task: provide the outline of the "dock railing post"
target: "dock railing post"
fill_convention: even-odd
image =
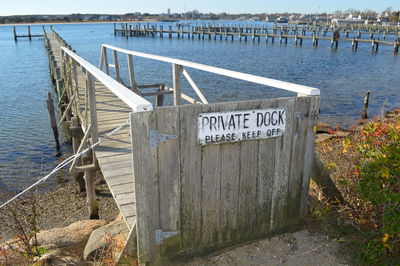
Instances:
[[[118,56],[117,51],[113,50],[114,67],[115,71],[115,78],[117,81],[121,81],[119,67]]]
[[[181,79],[180,81],[182,70],[182,66],[177,64],[172,64],[173,79],[174,99],[174,105],[180,105],[181,103]]]
[[[108,60],[107,51],[106,47],[103,46],[102,48],[100,60],[100,64],[99,69],[102,70],[104,69],[105,71],[105,73],[109,75],[109,67]],[[104,65],[104,68],[103,67]]]
[[[91,132],[92,141],[92,145],[98,141],[98,132],[97,119],[96,104],[95,87],[92,74],[90,74],[87,70],[86,75],[86,84],[88,92],[89,112],[90,116]]]
[[[133,62],[133,58],[132,55],[128,54],[127,57],[128,64],[128,68],[130,83],[130,87],[132,91],[137,92],[138,92],[137,83],[136,85],[134,74]]]

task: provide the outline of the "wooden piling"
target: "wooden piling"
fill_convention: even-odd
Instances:
[[[371,51],[374,52],[375,48],[375,39],[372,39],[371,44]]]
[[[14,25],[13,30],[14,36],[14,40],[17,41],[16,27]]]
[[[59,137],[56,119],[53,100],[50,92],[48,92],[48,97],[46,102],[50,120],[51,126],[53,133],[56,145],[57,154],[60,154],[60,146]]]
[[[92,159],[92,153],[91,155],[89,151],[89,154],[83,156],[82,160],[84,165],[88,165],[87,170],[83,165],[84,170],[84,174],[86,193],[87,198],[86,203],[88,207],[89,213],[89,219],[99,219],[99,215],[98,213],[99,209],[96,197],[95,188],[95,168],[91,166],[93,162],[91,161]]]
[[[28,26],[28,37],[30,41],[32,38],[31,33],[30,26]]]
[[[358,33],[359,37],[363,34],[382,34],[385,39],[387,34],[394,35],[394,31],[387,33],[380,30],[362,27],[338,27],[334,29],[330,29],[326,27],[314,26],[308,26],[300,28],[293,26],[274,26],[270,29],[267,27],[258,27],[250,26],[246,27],[240,26],[226,26],[213,23],[203,24],[200,26],[195,26],[185,29],[182,25],[178,25],[175,31],[169,24],[169,31],[164,31],[163,25],[151,25],[149,22],[142,26],[138,23],[133,27],[126,24],[121,24],[121,29],[115,29],[116,35],[131,36],[149,36],[162,38],[164,33],[167,33],[169,38],[175,36],[182,39],[186,34],[189,39],[191,35],[193,40],[197,34],[198,39],[204,39],[208,36],[209,41],[210,39],[218,40],[218,34],[221,41],[225,35],[226,42],[230,38],[233,42],[236,36],[238,41],[246,40],[251,37],[254,43],[256,38],[258,42],[264,37],[267,44],[270,37],[273,44],[275,37],[279,38],[281,45],[284,41],[286,45],[288,40],[292,38],[297,46],[300,38],[300,45],[302,45],[302,39],[311,39],[314,47],[318,46],[320,40],[331,40],[331,48],[338,48],[339,40],[352,42],[352,49],[357,51],[358,42],[366,42],[366,40],[362,40],[355,38],[348,38],[349,35]],[[394,54],[397,49],[397,44],[394,42],[381,42],[377,41],[378,45],[373,46],[375,53],[380,44],[388,45],[393,45]],[[332,32],[332,38],[325,37],[327,32]],[[345,38],[340,40],[340,33],[343,33]]]
[[[83,136],[83,132],[79,124],[79,120],[77,116],[75,116],[71,118],[71,123],[69,129],[69,134],[72,138],[72,144],[74,155],[78,152],[79,147],[81,143],[81,139]],[[77,171],[79,172],[73,172],[73,177],[77,183],[79,192],[84,192],[86,189],[84,177],[84,173],[81,171]],[[81,164],[79,161],[77,164],[79,167]]]
[[[369,103],[369,101],[370,91],[367,91],[365,95],[364,102],[364,106],[363,111],[361,117],[362,119],[366,119],[368,118],[367,111]]]

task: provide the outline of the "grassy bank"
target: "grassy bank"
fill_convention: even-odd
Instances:
[[[322,231],[341,243],[341,253],[350,263],[357,264],[400,265],[400,113],[400,109],[396,109],[382,117],[351,128],[348,136],[328,140],[317,145],[316,149],[326,168],[330,170],[332,178],[344,198],[345,202],[341,204],[333,199],[328,199],[323,196],[321,190],[315,184],[311,183],[311,201],[310,208],[312,228]],[[330,133],[335,134],[334,130]]]

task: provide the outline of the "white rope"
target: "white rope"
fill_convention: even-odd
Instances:
[[[126,123],[116,128],[107,134],[97,142],[90,147],[87,148],[80,152],[69,157],[59,164],[47,175],[37,181],[27,188],[10,199],[0,206],[0,209],[7,205],[29,191],[33,188],[40,184],[44,182],[55,173],[70,163],[76,158],[81,156],[90,150],[94,148],[100,144],[104,141],[108,139],[108,137],[109,137],[128,125],[129,125],[129,122],[126,122]]]

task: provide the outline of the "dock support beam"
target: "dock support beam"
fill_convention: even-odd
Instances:
[[[53,100],[50,92],[48,92],[47,107],[49,114],[51,125],[56,145],[57,156],[58,155],[60,155],[60,147],[59,136],[56,119],[55,115],[54,106]]]

